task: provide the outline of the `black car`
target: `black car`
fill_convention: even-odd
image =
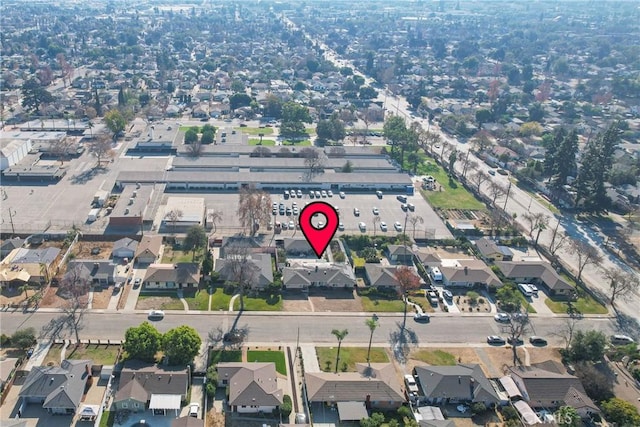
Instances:
[[[509,337],[507,340],[507,342],[511,345],[516,346],[523,345],[524,343],[524,342],[521,338]]]
[[[532,336],[529,338],[529,342],[533,345],[539,346],[543,346],[547,345],[547,340],[541,337],[537,336]]]

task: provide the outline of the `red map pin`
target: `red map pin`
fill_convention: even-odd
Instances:
[[[330,204],[325,202],[312,202],[307,205],[301,210],[299,218],[299,225],[306,239],[319,259],[323,254],[336,232],[339,224],[338,214],[334,207]],[[323,223],[322,227],[317,227],[312,222],[313,215],[319,215],[325,217],[319,221]]]

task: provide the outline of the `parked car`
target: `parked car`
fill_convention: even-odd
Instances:
[[[345,199],[346,198],[346,194],[342,191],[339,192],[339,196],[341,199]]]
[[[321,198],[322,196],[321,191],[315,191],[315,197],[317,198]]]
[[[401,223],[398,221],[397,220],[394,224],[394,227],[396,231],[401,232],[403,231],[403,227]]]
[[[199,414],[200,404],[196,402],[192,402],[189,406],[189,416],[192,417],[197,418]]]
[[[288,228],[291,230],[295,229],[295,226],[294,221],[290,220],[288,223]]]
[[[322,198],[326,198],[328,195],[326,191],[324,190],[321,191],[321,196]]]
[[[405,376],[404,374],[404,379],[407,391],[410,392],[418,392],[418,386],[416,381],[413,375],[407,374]]]
[[[141,278],[135,278],[133,284],[134,288],[138,288],[141,284]]]
[[[356,217],[360,216],[360,212],[358,208],[354,208],[353,213],[355,217],[356,215]]]
[[[531,336],[529,339],[529,341],[532,345],[543,346],[547,345],[547,340],[539,336]]]
[[[430,318],[428,314],[426,313],[416,313],[414,316],[414,321],[419,322],[426,323],[430,321]]]
[[[296,193],[296,194],[298,198],[302,198],[303,196],[302,192],[301,190],[297,190]]]
[[[508,172],[503,169],[499,169],[498,168],[497,173],[501,175],[506,176],[508,175]]]
[[[310,191],[309,194],[309,198],[313,199],[315,196],[315,195],[314,191]]]
[[[415,205],[411,203],[407,203],[407,207],[409,211],[415,211]]]
[[[333,192],[330,190],[327,191],[327,196],[329,197],[333,197]]]
[[[359,228],[361,232],[366,232],[366,223],[362,222],[361,221],[358,225]]]
[[[160,320],[163,319],[165,314],[164,311],[160,310],[151,310],[148,314],[148,318],[151,319],[156,319]]]
[[[382,222],[381,221],[380,226],[381,231],[385,232],[389,230],[388,229],[386,222]]]
[[[505,339],[499,336],[494,336],[496,335],[492,336],[488,336],[487,338],[487,342],[488,344],[497,345],[503,345],[506,343]]]
[[[404,195],[399,195],[395,198],[397,198],[397,200],[403,203],[406,203],[407,201],[407,197]]]
[[[376,191],[376,196],[380,199],[384,198],[383,197],[383,195],[382,191]]]
[[[431,304],[431,305],[436,306],[438,305],[438,296],[437,292],[433,290],[429,290],[428,292],[427,290],[427,298]]]
[[[123,283],[121,282],[117,282],[114,287],[113,292],[114,294],[120,292],[123,286]]]
[[[343,223],[341,222],[340,221],[338,228],[339,231],[344,231],[345,229],[345,227]]]
[[[402,205],[400,206],[402,210],[406,212],[408,208],[407,204],[403,203],[404,204],[400,204]]]
[[[502,323],[506,323],[510,322],[511,317],[510,316],[508,313],[497,313],[494,317],[494,319],[498,322]]]
[[[494,176],[495,176],[496,172],[492,169],[489,169],[488,171],[489,175]]]
[[[453,299],[453,295],[451,291],[447,290],[443,290],[442,294],[444,299],[448,300],[452,300]]]
[[[635,343],[634,339],[626,335],[624,335],[616,334],[611,336],[610,340],[613,345],[626,345],[630,344]]]
[[[372,211],[374,215],[379,215],[379,209],[377,207],[373,207]]]

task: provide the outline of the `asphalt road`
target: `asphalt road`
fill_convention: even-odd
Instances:
[[[248,329],[248,342],[265,343],[295,343],[298,337],[300,343],[334,343],[335,337],[330,333],[334,329],[348,329],[349,333],[345,343],[352,344],[368,344],[370,332],[364,322],[371,314],[307,313],[303,314],[245,313],[237,320],[237,327]],[[484,344],[487,335],[507,335],[502,325],[496,322],[492,316],[433,316],[429,324],[416,323],[408,314],[407,327],[413,332],[419,345],[440,344]],[[125,330],[147,320],[146,313],[100,312],[86,313],[83,322],[84,327],[80,333],[80,339],[123,339]],[[152,322],[162,333],[174,327],[186,324],[193,326],[205,340],[209,332],[218,328],[228,332],[236,319],[237,313],[222,312],[209,314],[188,314],[168,313],[163,320]],[[38,331],[52,319],[58,317],[58,313],[17,313],[1,312],[0,319],[3,333],[9,334],[18,329],[33,327]],[[531,317],[531,331],[525,335],[537,335],[546,337],[551,344],[562,345],[564,341],[557,335],[565,324],[565,319],[558,317]],[[379,326],[374,335],[374,343],[389,345],[391,334],[399,329],[402,321],[402,314],[379,314]],[[617,330],[614,320],[607,318],[586,318],[578,322],[577,329],[595,329],[603,331],[608,335]]]

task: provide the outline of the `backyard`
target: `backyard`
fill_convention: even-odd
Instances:
[[[368,347],[341,347],[339,366],[339,370],[345,372],[356,372],[356,363],[366,363],[367,353]],[[334,364],[336,360],[337,346],[335,347],[316,347],[316,351],[320,368],[326,372],[332,372],[336,369]],[[389,362],[389,358],[385,349],[378,347],[371,347],[371,363],[382,363]]]
[[[268,350],[247,350],[247,362],[271,362],[275,363],[276,371],[281,374],[285,376],[287,375],[286,363],[285,362],[284,351]]]
[[[191,252],[186,252],[176,248],[167,245],[165,247],[161,262],[171,264],[180,263],[201,262],[203,255],[201,251],[196,252],[194,259]]]

